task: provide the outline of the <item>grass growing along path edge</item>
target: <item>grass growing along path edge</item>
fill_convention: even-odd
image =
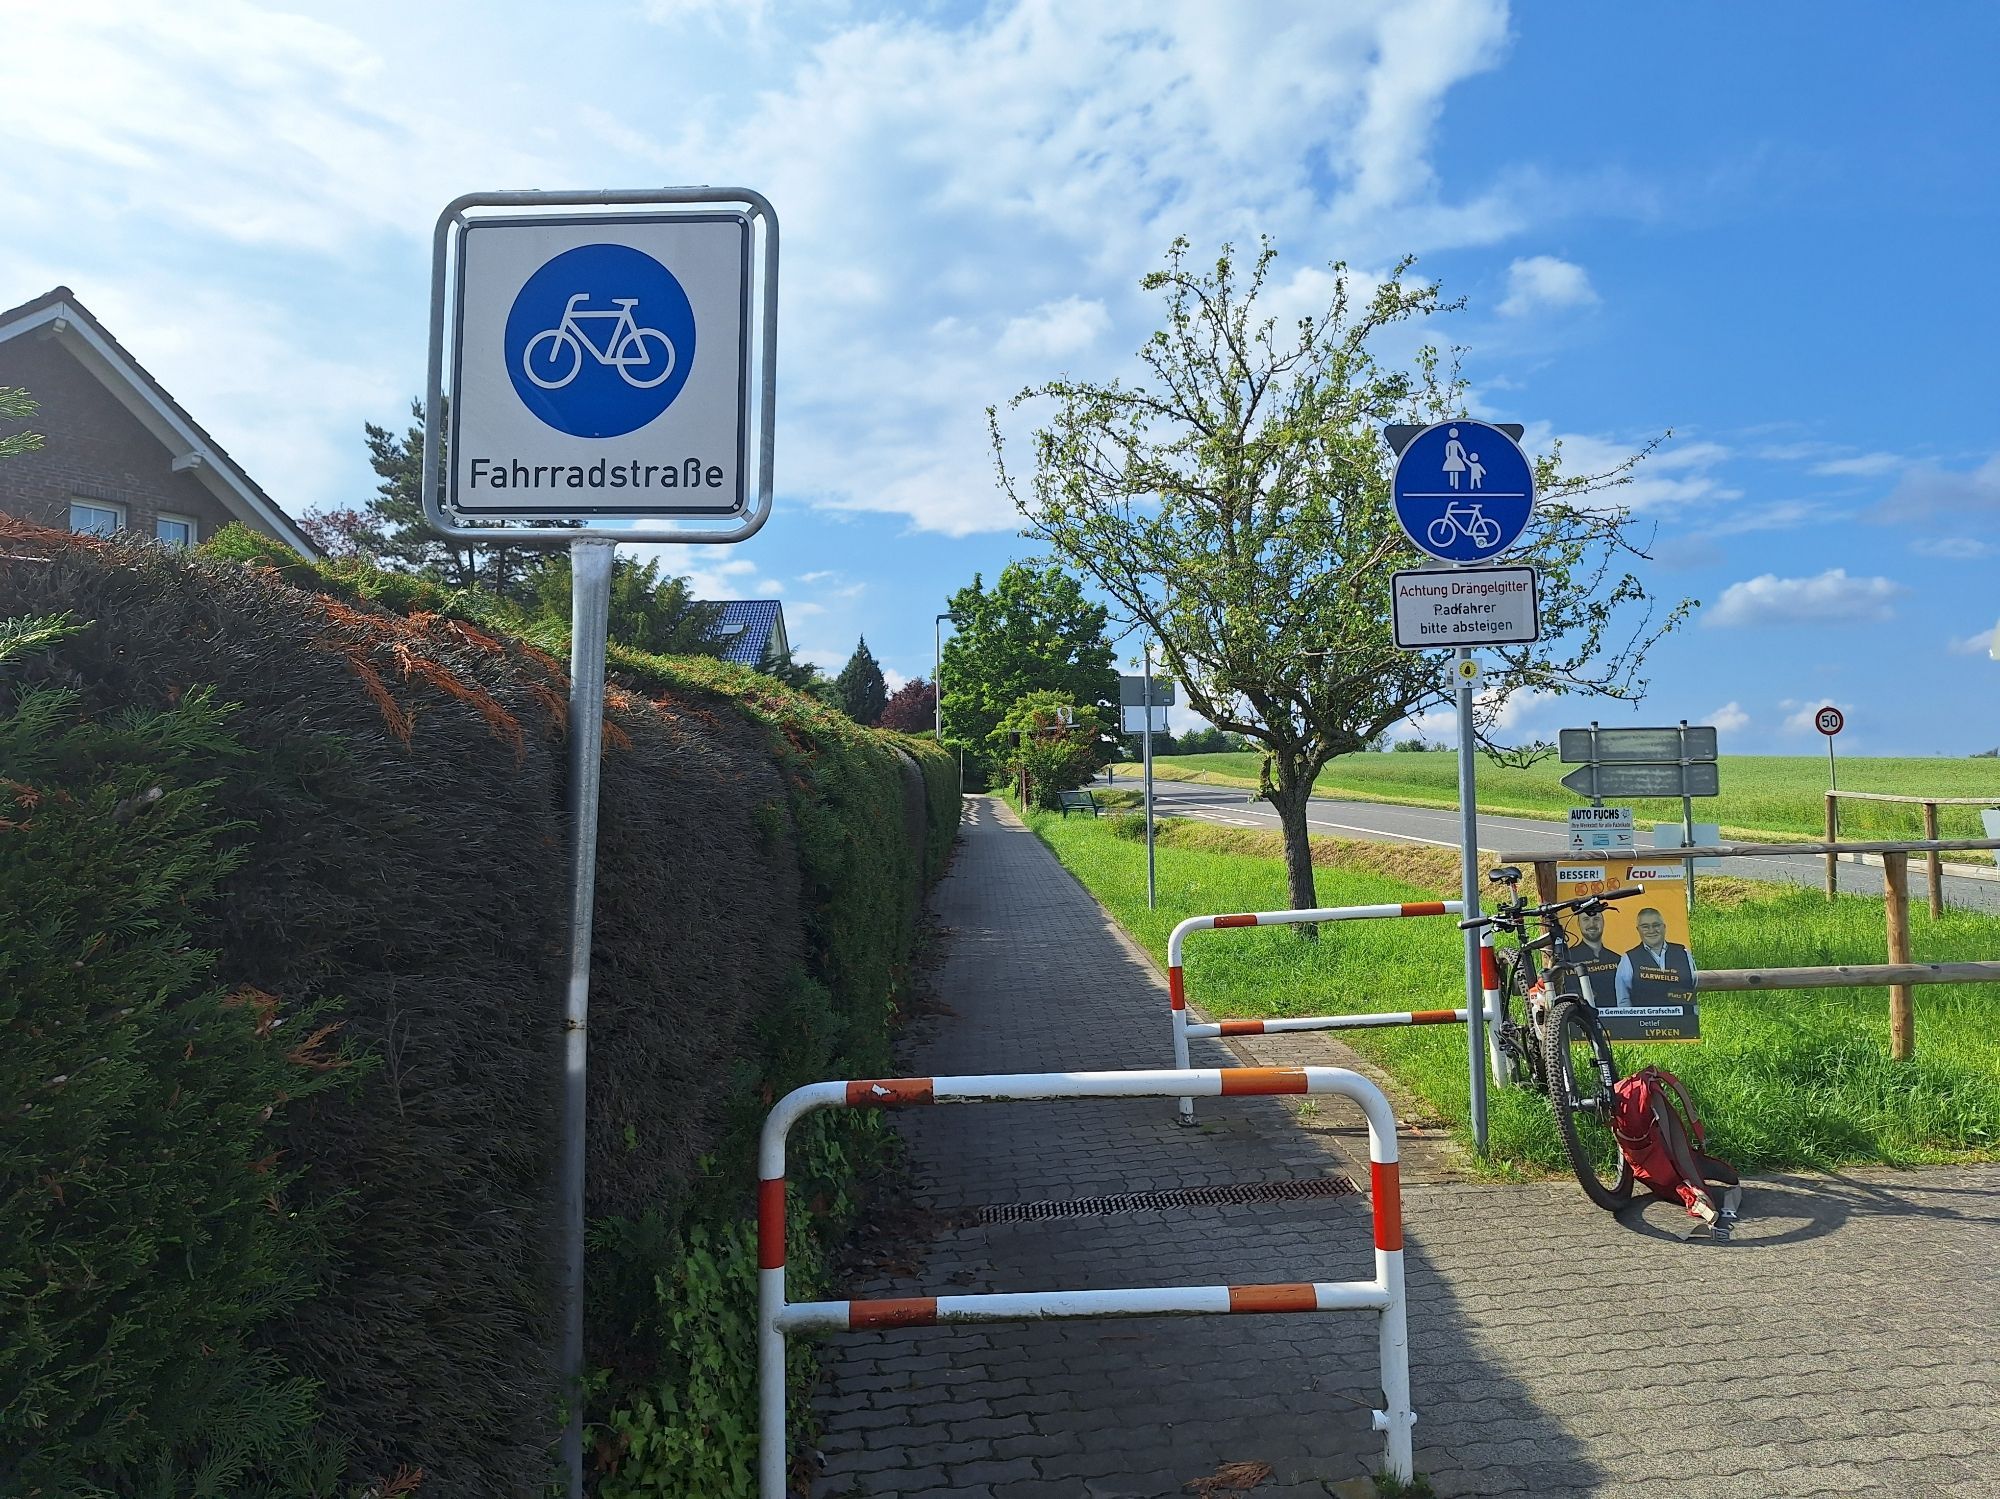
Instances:
[[[1699,1044],[1617,1047],[1621,1073],[1655,1061],[1684,1077],[1710,1126],[1714,1151],[1744,1169],[1831,1168],[1860,1163],[1911,1164],[2000,1158],[2000,984],[1916,987],[1917,1055],[1905,1064],[1889,1060],[1886,988],[1705,994]],[[1282,927],[1195,934],[1184,954],[1189,1000],[1213,1017],[1248,1018],[1446,1007],[1463,1003],[1461,938],[1451,919],[1328,924],[1313,943]],[[1163,967],[1168,933],[1186,915],[1284,907],[1284,868],[1277,858],[1200,846],[1235,830],[1172,825],[1156,849],[1158,908],[1146,908],[1144,846],[1136,817],[1072,818],[1037,812],[1027,820],[1056,856]],[[1728,880],[1693,915],[1692,947],[1702,968],[1883,962],[1884,914],[1880,899],[1846,895],[1830,906],[1817,891]],[[1466,1040],[1462,1026],[1338,1032],[1342,1041],[1388,1072],[1468,1144]],[[1490,1092],[1489,1143],[1495,1162],[1558,1170],[1566,1167],[1546,1101],[1522,1089]],[[1456,896],[1455,881],[1423,865],[1397,866],[1404,878],[1335,861],[1317,870],[1322,905],[1358,904]],[[1912,912],[1912,944],[1918,962],[2000,958],[2000,918],[1956,910],[1934,923],[1920,907]],[[1171,1064],[1171,1034],[1164,1004],[1157,1019],[1162,1066]]]

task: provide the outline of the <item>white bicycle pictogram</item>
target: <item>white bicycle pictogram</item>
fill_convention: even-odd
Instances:
[[[652,388],[669,379],[676,365],[676,353],[673,343],[660,329],[638,326],[632,310],[640,299],[611,297],[615,310],[584,310],[578,305],[588,300],[589,292],[579,292],[569,298],[558,327],[543,330],[528,341],[523,356],[523,371],[529,380],[542,389],[553,390],[565,387],[579,375],[586,352],[599,364],[616,368],[622,380],[636,389]],[[613,325],[608,339],[601,349],[586,333],[582,325],[585,319],[610,320]],[[545,346],[546,377],[537,367],[537,352]]]
[[[1439,549],[1447,548],[1460,535],[1466,536],[1480,550],[1489,550],[1498,543],[1500,532],[1499,523],[1485,516],[1479,504],[1460,505],[1448,504],[1443,514],[1426,527],[1426,537],[1432,546]]]

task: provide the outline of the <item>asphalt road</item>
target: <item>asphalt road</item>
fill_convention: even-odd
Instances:
[[[1404,841],[1454,848],[1460,846],[1458,811],[1313,798],[1307,822],[1313,833],[1382,841]],[[1242,788],[1155,779],[1156,814],[1194,818],[1230,826],[1277,828],[1275,810]],[[1566,851],[1568,834],[1560,823],[1510,817],[1481,816],[1477,836],[1483,850],[1513,852],[1537,850]],[[1824,861],[1819,855],[1737,858],[1710,872],[1820,887],[1824,881]],[[1945,876],[1946,904],[2000,915],[2000,881]],[[1880,868],[1842,861],[1837,882],[1842,892],[1881,895],[1884,886]],[[1913,902],[1923,900],[1923,861],[1912,860],[1911,885]],[[1133,786],[1139,778],[1129,774],[1118,777],[1117,786]]]

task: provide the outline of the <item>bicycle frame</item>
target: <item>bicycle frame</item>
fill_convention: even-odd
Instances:
[[[643,361],[643,350],[638,359],[619,355],[619,349],[638,329],[632,309],[637,298],[614,298],[615,310],[593,309],[579,309],[578,304],[586,300],[589,293],[578,293],[570,297],[559,328],[574,337],[602,363],[609,365]],[[612,336],[601,350],[585,333],[580,324],[582,319],[613,320]]]

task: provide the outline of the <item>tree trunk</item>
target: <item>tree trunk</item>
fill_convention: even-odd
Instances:
[[[1281,765],[1279,779],[1268,795],[1278,814],[1281,827],[1288,886],[1288,900],[1292,909],[1309,909],[1317,906],[1316,885],[1306,818],[1311,784],[1287,773]]]

